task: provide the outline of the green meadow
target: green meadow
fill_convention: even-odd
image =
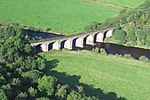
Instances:
[[[80,84],[78,83],[86,84],[93,87],[93,88],[102,90],[105,93],[113,92],[117,94],[118,97],[123,97],[127,99],[128,100],[150,100],[150,71],[150,64],[148,63],[141,62],[137,60],[124,58],[125,57],[114,56],[108,55],[110,56],[103,55],[88,51],[70,51],[64,50],[60,52],[61,51],[56,51],[52,50],[52,51],[45,53],[41,54],[46,56],[47,61],[57,60],[55,64],[54,62],[53,65],[52,69],[55,73],[54,76],[58,78],[63,82],[67,82],[70,84]],[[62,74],[59,73],[65,73],[66,75],[72,77],[67,80]],[[94,92],[86,90],[88,91],[86,92],[92,93],[96,93],[98,94],[100,92]]]
[[[53,31],[63,33],[67,35],[68,34],[75,34],[79,32],[85,32],[84,27],[95,21],[99,22],[103,22],[108,18],[115,16],[117,16],[122,9],[120,8],[115,7],[111,6],[98,4],[91,2],[90,1],[92,0],[0,0],[0,23],[18,23],[24,26],[30,27],[31,26],[45,30],[50,27],[51,31]],[[103,0],[101,1],[112,2],[117,3],[123,5],[131,6],[135,5],[136,6],[145,1],[135,0],[112,0]]]

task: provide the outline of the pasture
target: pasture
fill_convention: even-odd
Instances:
[[[92,2],[89,2],[92,0],[0,0],[0,23],[18,23],[24,26],[30,27],[31,26],[45,30],[50,27],[51,31],[53,31],[63,33],[66,35],[75,34],[79,32],[85,32],[84,27],[88,25],[93,22],[102,22],[106,20],[108,18],[115,16],[117,16],[122,9],[120,8],[107,5],[96,4]],[[139,4],[145,1],[135,0],[112,0],[102,0],[103,1],[110,2],[114,2],[126,6],[141,5]],[[96,0],[99,1],[101,1],[100,0]]]
[[[86,84],[93,87],[93,88],[101,90],[105,93],[112,92],[116,93],[118,97],[123,97],[127,99],[128,100],[149,100],[150,98],[150,69],[150,64],[138,61],[133,59],[129,59],[122,57],[109,55],[109,56],[97,54],[89,51],[70,51],[64,50],[60,52],[61,51],[56,51],[52,50],[52,51],[45,53],[41,54],[46,56],[47,61],[57,60],[57,62],[50,66],[55,73],[54,76],[59,78],[60,79],[62,83],[76,84],[83,83],[81,84]],[[60,73],[65,73],[66,75],[71,77],[67,79]],[[90,93],[97,94],[101,92],[90,91],[86,90]]]

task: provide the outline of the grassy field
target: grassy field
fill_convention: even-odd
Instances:
[[[84,31],[84,27],[91,23],[92,22],[99,21],[97,22],[102,22],[108,18],[118,15],[121,10],[120,8],[104,5],[96,4],[92,2],[89,2],[92,0],[0,0],[0,23],[18,23],[22,25],[28,26],[32,26],[46,30],[48,28],[52,28],[53,31],[62,32],[65,34],[72,34],[78,32],[82,32]],[[134,5],[138,5],[144,1],[137,0],[133,1],[129,0],[103,0],[101,1],[113,2],[118,3],[124,5],[130,5],[130,6]]]
[[[47,53],[43,53],[48,61],[50,61],[54,60],[54,64],[48,67],[52,67],[52,70],[56,72],[55,73],[54,76],[59,77],[62,82],[67,82],[71,84],[81,83],[86,84],[93,87],[93,88],[103,90],[104,93],[112,92],[116,93],[118,97],[124,97],[128,100],[150,100],[150,64],[142,62],[132,59],[122,58],[124,57],[110,56],[102,55],[94,53],[87,51],[67,51],[65,50],[61,52],[59,51],[51,51]],[[59,73],[64,73],[67,75],[72,77],[68,79],[63,78],[63,74]],[[97,92],[93,92],[91,93],[95,93]]]

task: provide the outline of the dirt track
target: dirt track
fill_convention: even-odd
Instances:
[[[93,0],[85,0],[85,1],[97,4],[102,5],[113,7],[123,9],[129,9],[129,7],[123,6],[116,3],[104,2]]]

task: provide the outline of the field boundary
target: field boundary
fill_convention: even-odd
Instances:
[[[91,0],[85,0],[85,1],[97,4],[102,5],[113,7],[121,9],[129,9],[130,7],[120,5],[116,3],[105,2],[101,1]]]

